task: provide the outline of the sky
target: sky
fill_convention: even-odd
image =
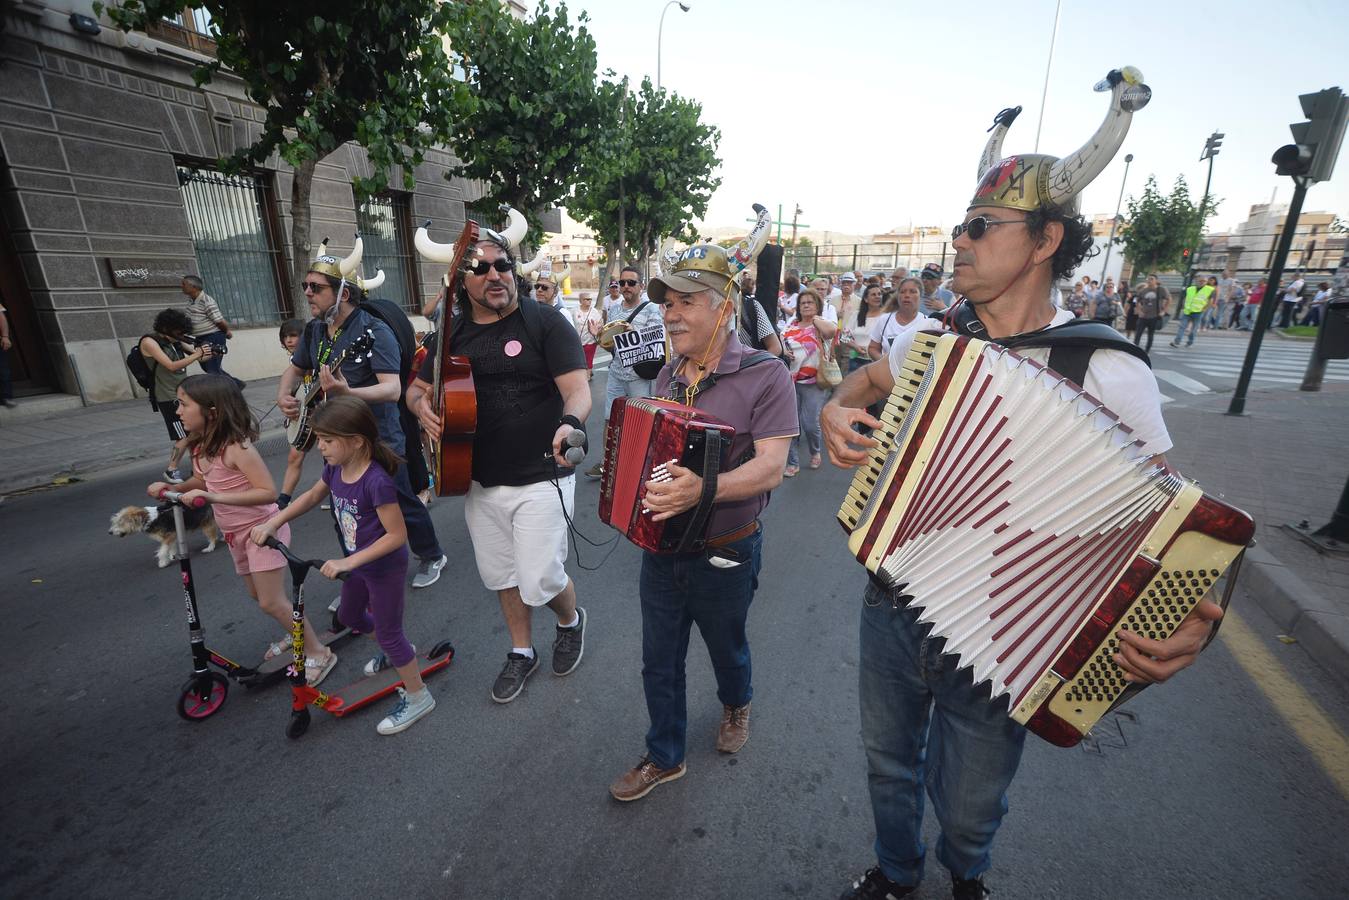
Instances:
[[[704,225],[709,229],[742,223],[756,201],[789,214],[795,202],[812,230],[864,235],[915,225],[953,225],[960,221],[976,182],[978,162],[994,115],[1005,106],[1025,107],[1003,144],[1004,154],[1033,152],[1055,16],[1055,0],[936,2],[929,0],[688,0],[688,14],[673,5],[665,15],[661,86],[702,103],[705,121],[720,127],[721,186],[713,196]],[[1199,200],[1208,164],[1198,158],[1211,131],[1227,135],[1213,167],[1212,194],[1221,201],[1208,230],[1226,230],[1244,219],[1251,204],[1291,198],[1292,179],[1275,176],[1269,155],[1292,139],[1287,125],[1304,120],[1297,95],[1337,85],[1349,92],[1349,20],[1341,0],[1195,2],[1144,0],[1123,4],[1063,0],[1040,136],[1040,152],[1064,157],[1086,142],[1106,113],[1109,95],[1091,89],[1112,67],[1137,66],[1154,92],[1150,105],[1136,114],[1121,152],[1083,193],[1083,213],[1113,213],[1124,175],[1124,154],[1133,153],[1124,197],[1141,194],[1147,176],[1154,175],[1165,194],[1182,174]],[[601,65],[631,79],[656,78],[658,25],[665,0],[571,0],[569,10],[587,10]],[[1310,188],[1304,209],[1349,216],[1349,144],[1346,140],[1333,180]]]

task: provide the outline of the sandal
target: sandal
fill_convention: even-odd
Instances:
[[[291,637],[288,635],[283,638],[269,645],[264,657],[264,661],[270,660],[277,656],[290,651],[291,643]]]
[[[813,454],[810,460],[809,466],[812,470],[819,469],[822,463],[822,458],[820,454]]]
[[[795,477],[799,472],[799,467],[790,465],[784,469],[783,474],[785,478]]]
[[[337,654],[329,649],[327,656],[321,659],[313,657],[307,658],[305,662],[306,670],[306,682],[309,687],[316,687],[323,681],[336,665],[337,661]]]

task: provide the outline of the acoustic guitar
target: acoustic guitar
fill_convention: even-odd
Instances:
[[[293,448],[306,452],[313,447],[316,437],[312,429],[312,419],[313,413],[323,393],[320,387],[319,373],[321,366],[317,366],[292,393],[300,405],[298,416],[287,422],[286,433],[288,441]],[[356,337],[326,366],[329,372],[335,372],[349,358],[358,363],[373,346],[374,338],[371,329],[367,329]]]
[[[476,428],[476,396],[470,362],[467,356],[459,356],[451,354],[449,334],[453,320],[452,311],[457,286],[462,278],[466,258],[477,243],[479,234],[477,223],[468,220],[455,244],[448,272],[441,329],[433,365],[432,405],[442,422],[441,434],[432,443],[432,464],[436,496],[459,496],[467,493],[472,482],[472,449]]]

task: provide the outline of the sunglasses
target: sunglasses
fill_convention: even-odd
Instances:
[[[621,286],[627,286],[634,287],[639,285],[639,280],[632,280],[620,279],[617,283]]]
[[[326,282],[312,282],[306,281],[301,282],[299,286],[302,292],[309,293],[319,293],[322,289],[330,287]]]
[[[493,269],[502,274],[511,272],[514,267],[514,261],[507,257],[500,257],[491,262],[481,260],[474,264],[465,266],[465,271],[476,276],[483,276]]]
[[[980,215],[965,223],[954,227],[951,233],[952,241],[958,238],[963,234],[968,233],[970,239],[976,241],[982,238],[990,227],[1003,224],[1026,224],[1026,219],[1010,220],[998,220]]]

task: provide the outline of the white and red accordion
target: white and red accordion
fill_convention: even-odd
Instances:
[[[1130,685],[1115,662],[1120,626],[1157,640],[1168,637],[1247,547],[1255,526],[1247,514],[1207,495],[1191,482],[1150,461],[1150,455],[1122,422],[1096,399],[1046,366],[988,341],[923,331],[915,339],[883,413],[869,462],[859,467],[839,514],[853,553],[878,580],[907,599],[978,683],[990,682],[992,699],[1008,696],[1010,716],[1053,744],[1070,747],[1081,740]]]
[[[603,468],[599,504],[599,518],[615,528],[636,545],[655,554],[697,552],[704,548],[706,532],[716,492],[717,475],[725,468],[735,428],[696,408],[656,398],[616,398],[606,428]],[[662,522],[653,522],[643,505],[648,480],[669,480],[665,465],[672,460],[703,478],[704,492],[697,506]]]

